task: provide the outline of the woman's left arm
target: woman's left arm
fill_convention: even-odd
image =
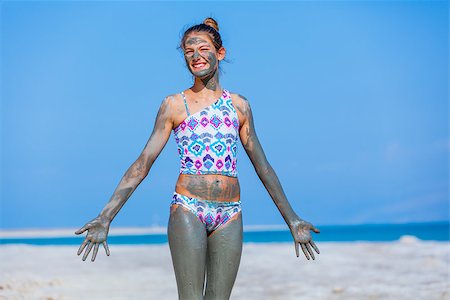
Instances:
[[[240,95],[236,98],[236,107],[238,110],[241,124],[239,133],[242,144],[253,165],[258,176],[273,200],[278,209],[289,227],[295,243],[295,247],[297,258],[299,255],[299,244],[303,252],[307,259],[315,259],[312,248],[319,254],[319,250],[311,238],[310,229],[316,233],[321,232],[310,223],[302,219],[295,213],[287,199],[277,175],[267,160],[255,130],[251,108],[247,99]]]

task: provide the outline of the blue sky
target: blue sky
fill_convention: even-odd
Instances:
[[[448,52],[448,1],[443,1],[229,2],[78,2],[2,1],[1,6],[1,127],[2,133],[1,228],[33,228],[78,227],[97,215],[109,198],[127,168],[138,156],[151,132],[158,107],[165,96],[188,88],[192,81],[177,47],[183,30],[211,15],[218,20],[229,62],[222,65],[221,83],[223,87],[246,96],[252,105],[257,132],[270,162],[276,171],[291,203],[301,217],[317,225],[340,224],[440,221],[449,219]],[[175,141],[172,137],[145,180],[128,201],[114,221],[113,226],[138,226],[167,225],[170,200],[178,174],[179,164]],[[238,151],[238,166],[245,225],[282,224],[283,220],[255,173],[241,145]]]

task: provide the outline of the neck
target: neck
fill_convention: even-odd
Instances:
[[[192,89],[194,92],[198,92],[202,91],[202,90],[215,92],[216,91],[221,91],[222,89],[219,82],[219,78],[217,72],[217,70],[216,72],[210,76],[205,77],[201,78],[199,77],[195,77],[194,85],[193,85]]]

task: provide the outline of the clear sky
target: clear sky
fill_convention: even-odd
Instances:
[[[448,1],[437,1],[213,2],[110,2],[2,1],[1,6],[1,135],[2,139],[1,228],[33,228],[78,227],[97,215],[108,200],[125,171],[139,155],[151,132],[158,107],[165,96],[188,88],[193,81],[177,48],[183,30],[211,15],[218,21],[229,61],[222,64],[221,84],[225,89],[247,96],[253,109],[256,129],[269,161],[277,172],[288,198],[300,216],[316,225],[341,224],[440,221],[449,219],[449,129],[448,78],[449,57]],[[146,226],[167,224],[170,202],[179,169],[179,160],[173,135],[145,180],[138,188],[113,222],[113,226]],[[245,225],[282,224],[283,220],[257,176],[241,145],[238,146],[238,166]]]

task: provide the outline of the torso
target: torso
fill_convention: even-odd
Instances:
[[[200,174],[180,174],[176,183],[175,191],[186,196],[206,200],[217,201],[234,202],[240,200],[240,188],[238,179],[239,178],[216,174],[198,175]],[[187,115],[184,103],[181,94],[173,95],[174,99],[174,104],[173,129],[177,127],[187,116]],[[198,111],[209,104],[213,104],[214,100],[210,100],[209,102],[204,102],[199,99],[197,103],[188,100],[189,108],[191,113]],[[232,94],[233,105],[236,105],[235,101],[236,97]],[[241,117],[239,111],[237,111],[239,117]],[[188,98],[191,94],[187,94]]]
[[[194,175],[180,174],[177,181],[175,191],[179,193],[190,197],[194,197],[199,199],[217,201],[234,202],[240,200],[240,188],[238,178],[221,175],[212,174],[204,175]]]

